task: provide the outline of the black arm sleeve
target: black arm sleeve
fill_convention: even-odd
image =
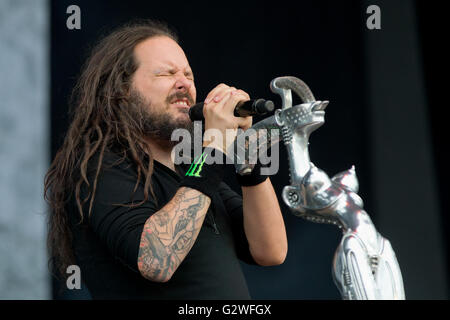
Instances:
[[[248,241],[246,236],[244,228],[243,213],[243,201],[241,196],[234,191],[226,184],[222,182],[219,191],[219,193],[225,206],[231,222],[231,226],[234,240],[236,246],[236,250],[238,258],[244,262],[251,265],[257,265],[250,252],[249,247]]]
[[[137,273],[138,272],[137,261],[139,250],[140,240],[144,225],[147,219],[158,210],[156,203],[149,192],[149,199],[140,206],[131,208],[123,205],[137,204],[144,199],[144,189],[142,179],[135,192],[134,191],[137,179],[137,175],[131,164],[127,161],[117,164],[118,157],[113,157],[105,154],[105,159],[103,162],[103,168],[98,178],[97,186],[91,214],[88,218],[88,223],[101,242],[106,245],[111,254],[117,259]],[[95,175],[94,170],[90,170],[88,179],[92,187]],[[83,209],[85,216],[88,209],[88,203]],[[86,195],[86,190],[83,191],[82,197]],[[93,167],[96,167],[96,160]]]

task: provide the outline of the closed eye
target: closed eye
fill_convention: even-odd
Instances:
[[[155,72],[155,75],[158,76],[170,76],[175,74],[176,72],[176,70],[172,69],[168,70],[159,70]]]
[[[160,71],[156,73],[156,76],[172,76],[176,74],[177,72],[177,70],[173,69],[170,70]],[[193,71],[186,71],[184,74],[184,76],[188,79],[192,81],[194,80],[194,76],[192,72]]]
[[[157,76],[171,76],[175,73],[168,71],[165,71],[157,73]]]
[[[190,80],[194,80],[194,76],[192,72],[185,72],[185,74],[184,74],[186,78]]]

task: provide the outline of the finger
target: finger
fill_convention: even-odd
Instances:
[[[222,83],[218,85],[213,89],[209,92],[204,102],[206,104],[213,100],[214,97],[219,93],[224,90],[225,90],[230,87],[229,86],[223,83]]]
[[[226,84],[222,83],[212,89],[208,94],[204,101],[205,104],[210,102],[213,98],[215,94],[221,90],[225,89],[223,88],[228,88],[228,86]]]
[[[237,89],[233,87],[228,87],[216,93],[212,100],[213,102],[218,103],[225,97],[230,93],[236,91]]]
[[[221,98],[219,102],[215,102],[215,100],[210,101],[207,105],[207,107],[212,108],[217,112],[222,114],[226,114],[230,111],[228,111],[229,107],[225,107],[230,103],[230,99],[232,96],[232,92],[234,91],[229,90],[220,93],[221,97]]]
[[[246,130],[252,126],[252,117],[250,116],[246,116],[248,117],[237,117],[239,118],[238,123],[238,127],[244,130]]]
[[[230,93],[229,97],[225,100],[224,98],[223,108],[223,112],[227,113],[231,112],[233,114],[237,104],[242,101],[248,101],[247,96],[241,93],[237,90]]]
[[[238,93],[242,94],[246,97],[246,101],[251,99],[250,98],[250,97],[248,93],[240,89],[238,89],[237,92]]]
[[[226,103],[231,95],[236,89],[232,87],[221,87],[223,88],[218,88],[215,92],[216,95],[220,96],[220,98],[218,102],[215,101],[215,99],[206,103],[206,100],[204,103],[204,108],[203,106],[204,114],[205,116],[205,109],[207,113],[208,112],[213,109],[215,113],[216,112],[222,113],[226,112],[223,108],[225,103]]]

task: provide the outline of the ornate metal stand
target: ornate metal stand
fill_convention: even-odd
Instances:
[[[324,123],[325,109],[329,101],[316,101],[311,91],[303,81],[294,77],[278,77],[271,82],[271,90],[281,96],[283,108],[276,110],[275,115],[257,123],[252,127],[258,135],[262,132],[267,133],[268,129],[280,129],[269,133],[268,141],[263,147],[268,148],[283,139],[288,152],[290,175],[290,185],[285,186],[282,193],[283,199],[293,214],[313,222],[334,224],[342,229],[343,237],[336,251],[333,262],[333,279],[341,294],[343,299],[355,300],[376,299],[405,299],[402,277],[396,257],[389,241],[378,233],[369,216],[363,209],[363,201],[357,194],[359,186],[354,167],[331,178],[323,171],[310,162],[308,146],[309,135]],[[239,160],[235,167],[238,173],[245,174],[252,170],[253,165]],[[304,101],[299,105],[292,106],[292,90]],[[252,157],[258,150],[245,150]]]

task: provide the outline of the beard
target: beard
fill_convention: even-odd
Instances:
[[[187,98],[192,106],[194,101],[190,95],[186,93],[177,93],[170,96],[166,99],[165,105],[165,109],[155,110],[159,108],[151,107],[151,102],[138,92],[134,88],[131,92],[129,100],[131,105],[133,105],[139,116],[139,122],[142,126],[142,131],[146,137],[158,140],[171,147],[175,146],[179,142],[171,140],[172,133],[177,129],[182,129],[187,130],[192,138],[193,130],[193,123],[188,116],[184,117],[176,117],[170,114],[167,110],[170,103],[175,98]],[[180,113],[188,114],[188,109],[179,109]]]

